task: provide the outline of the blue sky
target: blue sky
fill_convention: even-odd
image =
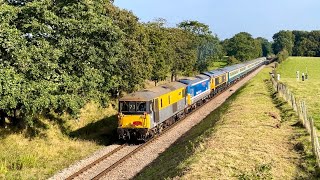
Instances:
[[[313,30],[320,30],[320,0],[218,0],[134,0],[115,0],[115,5],[121,8],[130,10],[137,16],[138,16],[141,22],[146,22],[151,21],[157,18],[164,18],[168,21],[168,26],[174,26],[178,23],[185,20],[196,20],[204,23],[210,26],[210,29],[221,39],[230,38],[236,33],[244,31],[253,35],[253,37],[264,37],[270,40],[272,39],[273,34],[281,30],[304,30],[308,31]]]

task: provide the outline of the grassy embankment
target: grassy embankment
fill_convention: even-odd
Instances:
[[[114,131],[117,125],[116,117],[114,116],[115,110],[111,107],[104,109],[99,108],[96,104],[90,102],[81,112],[80,119],[76,120],[66,116],[62,117],[51,117],[49,121],[47,118],[41,118],[40,124],[37,128],[38,134],[34,137],[30,137],[28,132],[26,130],[13,132],[8,129],[0,129],[0,179],[46,179],[58,171],[68,166],[76,161],[89,155],[109,142],[114,136]]]
[[[316,127],[320,130],[320,100],[319,102],[320,96],[320,58],[310,57],[290,57],[282,63],[281,63],[277,71],[281,76],[281,81],[288,85],[288,87],[292,90],[296,97],[301,100],[305,100],[310,114],[314,118]],[[307,70],[308,74],[308,80],[302,82],[301,78],[302,72],[306,73]],[[296,75],[296,71],[300,71],[300,80],[297,82]]]
[[[276,97],[272,92],[270,83],[264,80],[269,78],[268,73],[271,69],[265,69],[260,73],[244,87],[227,100],[221,107],[214,111],[198,125],[192,129],[165,152],[149,166],[136,177],[136,179],[169,179],[173,178],[190,179],[297,179],[315,179],[314,158],[311,152],[311,145],[308,141],[309,137],[306,132],[301,126],[297,118],[292,109],[285,103]]]

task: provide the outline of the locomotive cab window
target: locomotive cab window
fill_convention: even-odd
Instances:
[[[136,103],[134,102],[129,102],[129,111],[132,112],[136,111]]]
[[[146,102],[137,102],[137,111],[141,112],[145,112],[146,110]]]
[[[119,107],[120,112],[123,111],[129,111],[129,102],[120,102],[120,109]]]
[[[133,113],[137,113],[141,114],[139,113],[147,112],[148,110],[147,106],[147,102],[134,102],[128,101],[130,102],[122,101],[120,102],[119,103],[119,111],[122,112],[131,114]]]

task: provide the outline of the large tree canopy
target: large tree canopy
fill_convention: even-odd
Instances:
[[[223,44],[226,52],[228,56],[232,56],[241,61],[244,61],[256,58],[262,56],[262,48],[261,43],[259,40],[252,38],[251,34],[250,34],[246,32],[240,32],[230,39],[226,39]]]
[[[312,32],[304,31],[284,31],[282,30],[275,34],[274,33],[273,39],[274,41],[272,45],[273,50],[275,54],[284,53],[284,54],[288,53],[288,55],[299,56],[320,56],[320,31],[310,31]]]
[[[273,42],[272,47],[275,54],[277,54],[282,51],[284,50],[288,51],[289,55],[292,55],[292,52],[294,44],[294,37],[292,32],[290,31],[281,31],[273,35],[274,44]]]
[[[124,33],[113,21],[108,15],[105,7],[108,3],[101,1],[51,1],[43,0],[28,2],[9,1],[1,6],[0,11],[3,17],[0,22],[1,32],[0,41],[2,45],[0,49],[1,60],[0,65],[6,75],[1,79],[2,89],[0,104],[4,104],[0,109],[1,117],[11,117],[12,121],[19,119],[25,119],[30,123],[36,115],[53,110],[60,113],[66,112],[76,115],[87,100],[96,100],[105,103],[113,90],[118,88],[121,81],[119,69],[117,63],[125,57],[125,49],[123,45]],[[13,88],[4,88],[11,80],[15,86],[14,90],[20,93],[13,93]],[[9,94],[13,95],[11,99],[5,97]]]
[[[197,51],[197,60],[195,66],[195,71],[197,71],[201,72],[207,70],[212,61],[221,57],[223,53],[222,52],[222,47],[219,40],[217,36],[212,34],[213,33],[209,30],[209,26],[205,24],[201,23],[197,21],[185,21],[178,24],[179,28],[186,31],[190,32],[193,36],[192,41],[193,39],[193,45],[196,47]]]

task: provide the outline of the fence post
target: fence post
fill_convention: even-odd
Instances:
[[[319,168],[320,166],[320,150],[318,138],[316,128],[314,126],[314,121],[312,117],[310,119],[311,133],[312,145],[313,151],[316,157],[316,161]]]
[[[310,131],[311,139],[312,149],[316,156],[316,158],[318,158],[317,155],[315,147],[315,140],[314,133],[313,120],[311,117],[309,120],[310,129],[311,133]]]
[[[300,115],[300,119],[302,119],[304,127],[306,127],[306,123],[304,119],[304,112],[303,103],[304,102],[300,101],[300,110],[301,114]]]

